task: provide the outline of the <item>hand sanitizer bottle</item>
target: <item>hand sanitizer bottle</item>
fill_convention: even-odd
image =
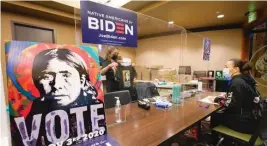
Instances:
[[[121,117],[121,106],[120,102],[119,97],[113,97],[118,100],[116,100],[115,111],[115,117],[116,121],[115,119],[116,123],[121,123],[122,122]]]

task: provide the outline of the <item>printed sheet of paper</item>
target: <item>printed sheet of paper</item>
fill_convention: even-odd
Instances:
[[[210,104],[218,104],[214,102],[214,99],[217,97],[215,96],[208,96],[200,100],[199,101]]]

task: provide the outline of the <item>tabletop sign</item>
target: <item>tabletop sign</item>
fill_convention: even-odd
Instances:
[[[137,14],[135,13],[115,8],[89,1],[80,1],[81,8],[82,34],[82,39],[83,43],[103,44],[108,45],[113,45],[131,47],[137,47]]]
[[[104,135],[103,135],[99,137],[97,137],[89,141],[86,141],[86,142],[75,145],[76,146],[120,146],[120,145],[114,138],[107,134],[106,134]]]
[[[203,41],[203,60],[209,61],[210,59],[211,45],[211,40],[207,38],[204,38]]]
[[[8,92],[8,98],[10,117],[10,123],[12,146],[68,146],[89,141],[94,139],[107,133],[103,101],[103,92],[101,88],[101,77],[99,73],[99,65],[97,48],[86,46],[62,45],[43,43],[16,41],[6,42],[5,50],[7,58]]]

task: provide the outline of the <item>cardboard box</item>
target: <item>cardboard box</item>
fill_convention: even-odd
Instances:
[[[142,76],[142,68],[145,68],[141,66],[136,66],[133,68],[135,68],[137,75],[137,80],[141,80]]]
[[[150,70],[146,68],[142,69],[142,80],[150,80]]]
[[[160,69],[158,72],[159,79],[162,80],[168,81],[171,82],[177,82],[177,73],[176,69]]]
[[[154,81],[155,79],[159,79],[159,70],[157,69],[152,69],[150,70],[151,74],[151,80]]]

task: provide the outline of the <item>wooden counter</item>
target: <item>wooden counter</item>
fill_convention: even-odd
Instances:
[[[207,96],[213,96],[219,95],[219,93],[213,92],[207,92],[205,93],[201,93],[191,98],[186,99],[183,106],[174,106],[167,110],[159,109],[152,105],[149,111],[139,108],[136,103],[132,103],[127,106],[122,107],[123,111],[126,108],[127,113],[126,114],[127,121],[119,124],[108,126],[108,133],[112,136],[123,146],[153,146],[161,144],[161,143],[184,130],[188,127],[208,116],[219,108],[219,106],[211,105],[207,108],[204,106],[208,104],[198,102],[196,101]],[[114,109],[107,109],[106,112],[107,123],[108,125],[114,122]],[[202,107],[199,106],[202,105]]]

